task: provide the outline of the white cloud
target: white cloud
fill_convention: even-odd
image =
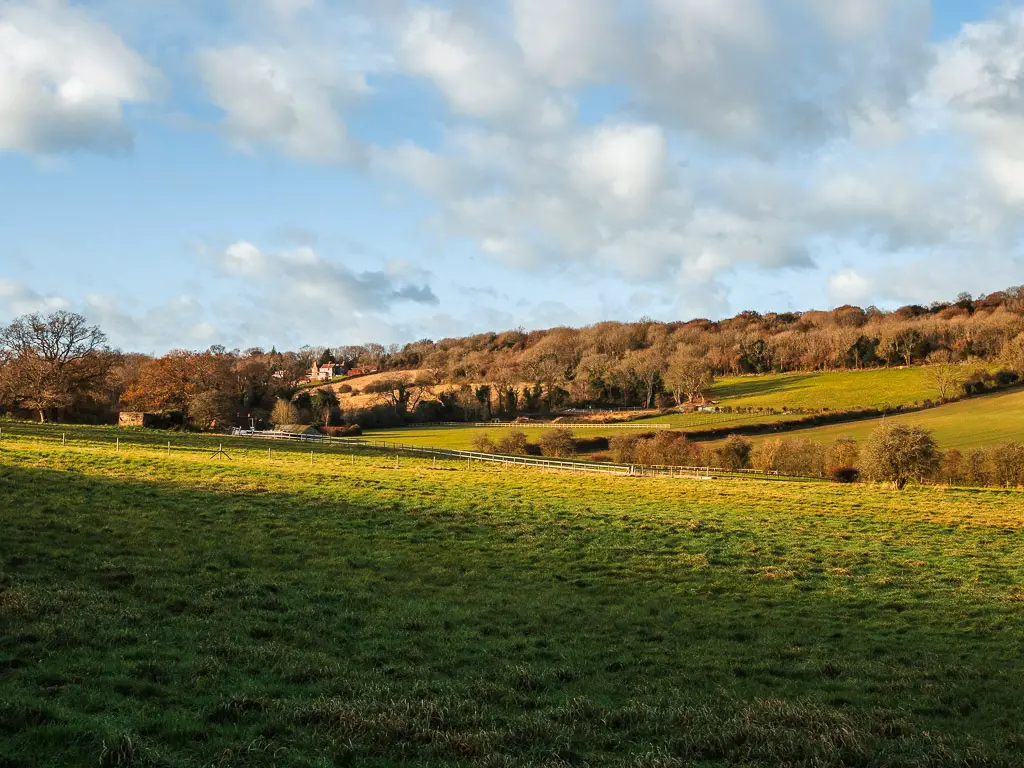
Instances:
[[[986,279],[1010,279],[1024,234],[1019,216],[1024,190],[1024,10],[1010,10],[963,28],[947,43],[931,44],[931,3],[926,0],[508,0],[504,3],[288,0],[229,1],[234,23],[212,26],[194,60],[211,101],[223,110],[222,132],[241,150],[268,149],[305,161],[359,165],[345,178],[374,188],[367,194],[391,202],[396,228],[408,233],[424,208],[423,239],[399,260],[368,272],[330,261],[309,246],[274,252],[243,241],[225,248],[216,261],[222,273],[244,286],[244,299],[282,319],[297,306],[328,304],[337,323],[383,322],[380,313],[404,301],[422,307],[436,301],[419,264],[451,244],[446,260],[473,259],[473,267],[501,270],[578,295],[605,281],[624,281],[647,304],[689,311],[726,312],[730,295],[757,296],[762,283],[793,281],[792,296],[809,289],[837,301],[895,300],[972,281],[972,262],[985,263]],[[153,71],[119,39],[75,6],[41,1],[3,5],[0,11],[0,118],[0,145],[39,152],[67,146],[115,146],[126,140],[122,106],[154,96]],[[21,108],[25,92],[44,105],[38,119]]]
[[[601,127],[578,140],[571,161],[571,172],[581,193],[597,202],[606,215],[642,216],[648,209],[662,184],[666,172],[667,144],[663,131],[657,125],[616,125]]]
[[[385,313],[398,302],[437,304],[437,299],[428,284],[412,282],[399,262],[389,263],[384,270],[356,272],[342,264],[324,259],[313,248],[305,247],[274,253],[263,251],[248,241],[238,241],[217,255],[216,263],[225,274],[243,278],[249,285],[262,289],[266,305],[288,308],[297,315],[312,306],[326,310],[339,309],[346,311]],[[416,278],[424,278],[424,272],[416,270],[411,275]]]
[[[828,290],[830,298],[837,304],[862,304],[871,295],[873,286],[868,278],[853,269],[846,269],[828,276]]]
[[[335,58],[318,51],[301,52],[277,46],[258,47],[243,45],[202,51],[199,56],[200,72],[212,99],[225,113],[225,131],[237,146],[246,149],[255,144],[268,143],[297,158],[335,162],[353,160],[359,150],[339,112],[343,104],[369,90],[362,73],[346,71]]]
[[[937,63],[930,76],[928,96],[948,111],[952,124],[974,140],[981,167],[991,182],[1002,194],[1006,202],[1019,207],[1024,201],[1024,69],[1024,9],[1005,12],[997,19],[965,26],[957,37],[940,47]]]
[[[563,87],[594,81],[608,69],[608,65],[621,55],[623,34],[617,34],[614,2],[609,0],[511,0],[515,38],[522,51],[526,69],[533,75],[554,86]]]
[[[37,0],[33,2],[6,2],[0,9],[0,148],[42,155],[77,149],[107,151],[131,148],[134,134],[124,121],[124,105],[150,101],[160,93],[161,76],[110,29],[96,21],[84,10],[56,0]]]
[[[38,312],[42,313],[55,311],[70,308],[70,303],[65,298],[54,295],[42,295],[21,282],[6,278],[0,277],[0,306],[6,309],[8,314],[13,316]]]
[[[571,118],[573,108],[570,100],[541,88],[529,78],[508,44],[487,36],[481,25],[475,25],[452,11],[431,7],[420,7],[411,13],[401,35],[401,60],[408,72],[433,81],[457,113],[484,118],[497,118],[533,129],[548,131],[564,128]]]

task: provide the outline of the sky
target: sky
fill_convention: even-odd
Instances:
[[[73,309],[101,326],[117,348],[159,354],[171,349],[394,343],[521,327],[581,326],[605,320],[720,318],[745,310],[795,311],[854,303],[889,308],[999,290],[1024,281],[1024,3],[981,0],[59,0],[0,0],[0,323],[23,313]]]

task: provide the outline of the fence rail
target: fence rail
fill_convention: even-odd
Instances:
[[[319,442],[331,445],[368,448],[395,453],[404,453],[446,459],[472,461],[509,466],[529,466],[564,471],[643,477],[665,477],[699,479],[730,478],[747,478],[771,480],[793,480],[822,481],[822,478],[813,478],[784,475],[776,471],[765,471],[753,469],[731,469],[716,467],[668,466],[657,466],[636,464],[615,464],[543,457],[491,453],[406,444],[394,441],[349,437],[334,437],[318,435],[300,435],[278,432],[252,432],[236,429],[234,436]]]
[[[732,478],[823,482],[822,478],[800,477],[750,469],[735,470],[711,467],[657,466],[634,464],[620,464],[520,455],[496,454],[409,444],[368,438],[303,435],[272,431],[257,432],[236,428],[227,438],[278,440],[295,443],[315,444],[352,450],[357,449],[423,456],[446,460],[483,463],[511,467],[519,466],[571,472],[641,477],[657,477],[703,479]],[[172,450],[171,434],[163,432],[157,440],[157,433],[144,430],[140,434],[127,430],[89,436],[88,442],[107,442],[118,452],[134,444],[167,452],[170,457]],[[77,436],[67,439],[68,435],[26,424],[18,424],[26,434],[20,435],[5,426],[0,427],[0,447],[8,439],[28,436],[39,437],[39,432],[48,432],[47,437],[69,446]],[[210,442],[200,445],[194,439],[184,443],[180,441],[173,445],[173,450],[226,456],[223,443]]]

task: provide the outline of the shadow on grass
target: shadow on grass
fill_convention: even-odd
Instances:
[[[934,764],[1020,764],[1024,676],[1019,652],[1023,619],[1010,608],[964,600],[962,616],[928,595],[855,592],[774,570],[753,578],[741,568],[678,555],[681,542],[661,533],[625,529],[614,546],[587,528],[549,530],[537,523],[403,503],[355,504],[302,492],[257,491],[239,496],[176,485],[0,465],[0,565],[0,765],[314,765],[321,758],[340,763],[544,763],[875,765]]]
[[[785,393],[805,388],[805,382],[820,377],[813,374],[783,374],[777,375],[756,376],[748,377],[726,384],[719,384],[714,386],[711,391],[712,396],[717,399],[736,399],[766,395]]]

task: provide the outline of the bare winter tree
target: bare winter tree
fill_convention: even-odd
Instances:
[[[0,331],[0,378],[3,382],[0,387],[16,406],[37,411],[41,422],[56,410],[69,407],[77,400],[101,386],[114,360],[106,344],[106,335],[96,326],[91,326],[82,315],[65,311],[59,311],[46,316],[32,314],[19,317]]]
[[[929,364],[924,370],[925,377],[936,390],[941,400],[945,400],[954,394],[966,378],[964,367],[951,362],[949,351],[941,350],[928,355]]]
[[[665,384],[672,392],[679,406],[686,402],[693,402],[703,399],[705,394],[714,382],[713,370],[706,358],[702,358],[692,354],[685,350],[681,350],[670,357],[665,377]]]

